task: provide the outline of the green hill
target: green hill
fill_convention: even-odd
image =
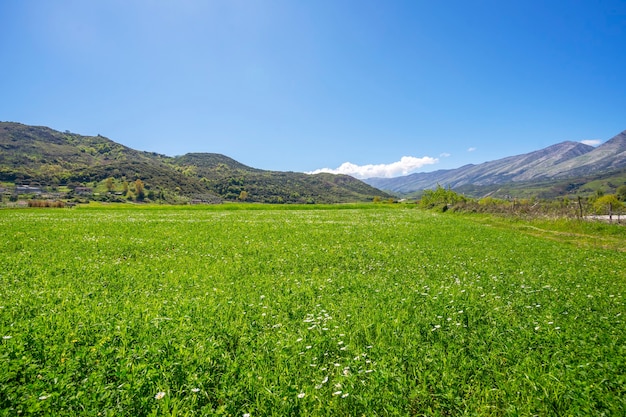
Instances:
[[[352,177],[345,175],[319,174],[313,175],[291,172],[269,171],[251,168],[222,155],[206,153],[195,153],[173,158],[173,163],[187,175],[199,177],[217,194],[228,200],[240,199],[248,201],[259,202],[281,203],[285,202],[294,203],[336,203],[352,201],[372,201],[373,197],[389,198],[390,196]]]
[[[390,198],[388,194],[351,177],[324,174],[310,175],[299,173],[261,170],[249,167],[223,155],[207,153],[196,153],[175,157],[134,150],[102,136],[85,136],[68,132],[59,132],[46,127],[30,126],[17,123],[0,122],[0,180],[7,191],[17,184],[37,185],[49,191],[72,190],[81,187],[93,190],[93,194],[86,197],[105,200],[141,199],[175,201],[188,201],[197,200],[211,202],[226,200],[241,200],[270,203],[334,203],[370,201],[375,197]],[[145,190],[136,189],[138,179]]]

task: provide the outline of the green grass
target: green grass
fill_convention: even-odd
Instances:
[[[521,219],[515,216],[507,215],[469,214],[466,218],[472,221],[495,227],[514,230],[527,234],[557,241],[562,243],[566,242],[582,248],[602,248],[626,252],[626,218],[622,215],[618,224],[616,215],[612,224],[605,221],[582,220],[573,218],[551,218],[539,217],[531,219]]]
[[[623,320],[626,277],[624,252],[600,244],[578,245],[549,236],[530,234],[531,227],[478,217],[430,213],[397,205],[373,205],[319,209],[309,205],[280,210],[236,205],[219,208],[105,208],[0,210],[0,415],[148,416],[153,415],[311,416],[364,415],[524,415],[626,415],[626,327]],[[597,230],[599,238],[622,233],[624,229]]]

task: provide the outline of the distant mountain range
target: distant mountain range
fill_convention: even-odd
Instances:
[[[244,165],[224,155],[212,153],[193,153],[174,157],[132,149],[101,136],[84,136],[67,131],[61,132],[49,128],[0,121],[0,189],[10,190],[12,185],[32,185],[52,189],[80,189],[83,195],[88,188],[101,199],[133,198],[133,182],[139,179],[144,183],[147,200],[184,201],[242,201],[272,203],[330,203],[361,202],[398,197],[419,197],[423,190],[444,186],[472,197],[503,196],[552,198],[574,195],[587,195],[599,191],[612,192],[626,183],[626,130],[596,148],[577,142],[564,142],[533,152],[455,169],[413,174],[394,178],[373,178],[358,180],[348,175],[314,174],[261,170]]]
[[[524,186],[543,184],[548,188],[562,188],[568,179],[574,180],[573,184],[579,188],[583,185],[604,176],[608,173],[614,173],[621,178],[626,170],[626,130],[596,148],[579,142],[566,141],[540,150],[521,155],[513,156],[476,165],[466,165],[459,168],[425,173],[417,173],[395,178],[370,178],[362,181],[377,188],[399,195],[408,195],[440,186],[457,190],[472,190],[474,195],[497,190],[499,186],[508,185],[507,189]]]
[[[338,203],[371,201],[375,198],[390,199],[390,195],[349,176],[344,175],[320,174],[312,175],[301,173],[262,170],[249,167],[221,154],[207,153],[195,153],[174,157],[132,149],[101,136],[85,136],[68,132],[60,132],[49,128],[9,122],[0,122],[0,188],[8,189],[8,185],[33,185],[55,189],[75,189],[79,187],[84,196],[90,189],[102,199],[120,199],[119,193],[130,199],[134,182],[139,179],[144,183],[147,198],[170,201],[240,201],[274,203]]]

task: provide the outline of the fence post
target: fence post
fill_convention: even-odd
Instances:
[[[581,220],[583,217],[583,209],[581,201],[581,197],[579,195],[578,197],[578,204],[579,208],[580,218]]]

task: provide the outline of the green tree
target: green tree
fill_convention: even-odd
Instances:
[[[105,185],[107,189],[108,192],[112,192],[114,189],[115,188],[114,179],[113,177],[110,177],[105,180]]]
[[[623,202],[619,201],[616,195],[612,194],[607,194],[600,197],[595,201],[593,206],[594,210],[597,214],[608,214],[615,213],[621,211],[623,207]]]
[[[626,185],[621,185],[617,190],[617,196],[620,201],[626,201]]]
[[[240,192],[239,199],[239,200],[244,201],[248,198],[248,192],[243,190]]]
[[[446,189],[438,185],[435,190],[426,190],[423,195],[420,201],[420,205],[425,208],[432,208],[439,207],[445,211],[448,205],[450,205],[466,201],[465,197],[455,192],[450,189]]]
[[[145,196],[144,189],[144,184],[142,180],[141,179],[137,179],[136,181],[135,179],[135,191],[136,199],[140,201],[144,200]]]

